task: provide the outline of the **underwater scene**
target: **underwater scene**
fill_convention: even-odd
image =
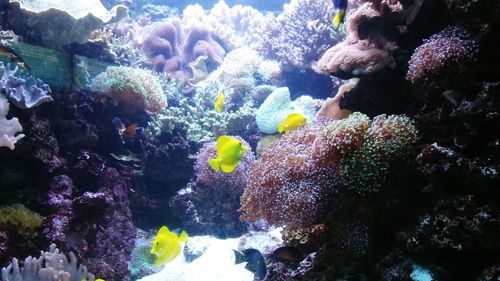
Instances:
[[[0,281],[454,281],[500,281],[500,0],[41,0],[1,0],[0,9]]]

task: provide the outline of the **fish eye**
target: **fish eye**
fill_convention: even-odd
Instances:
[[[156,242],[156,245],[160,244],[158,243],[160,242]]]

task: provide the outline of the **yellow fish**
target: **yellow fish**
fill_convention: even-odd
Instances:
[[[224,96],[222,90],[220,90],[218,94],[217,98],[214,105],[214,109],[218,112],[222,112],[224,105]]]
[[[287,117],[283,123],[279,123],[278,126],[278,132],[280,133],[284,133],[282,132],[288,133],[293,130],[294,130],[303,125],[307,122],[306,118],[302,114],[298,113],[292,113],[287,116]]]
[[[185,243],[188,238],[188,234],[184,231],[178,236],[174,233],[169,231],[169,230],[166,226],[162,226],[158,232],[153,242],[152,247],[150,253],[156,255],[156,267],[166,263],[170,262],[176,258],[180,254],[181,248],[181,243]]]
[[[241,143],[240,141],[232,137],[226,136],[220,136],[217,141],[217,158],[213,158],[208,160],[209,165],[216,171],[222,170],[225,173],[230,173],[236,168],[240,161],[243,155],[249,148]]]
[[[95,281],[104,281],[106,280],[102,279],[98,278],[100,279],[95,279]]]
[[[332,20],[332,24],[336,30],[340,25],[343,21],[345,16],[346,10],[344,9],[339,9],[336,14]]]

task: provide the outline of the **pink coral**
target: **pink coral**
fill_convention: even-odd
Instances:
[[[405,78],[413,83],[418,82],[424,82],[423,80],[435,78],[447,71],[451,71],[450,75],[456,75],[461,68],[462,64],[473,61],[478,51],[478,44],[467,31],[459,27],[451,26],[423,41],[425,42],[415,50],[409,62],[409,69]]]

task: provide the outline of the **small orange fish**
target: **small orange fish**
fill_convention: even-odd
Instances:
[[[129,125],[128,125],[122,133],[122,137],[125,139],[130,139],[134,137],[136,133],[138,126],[138,124],[137,123],[133,123]]]

